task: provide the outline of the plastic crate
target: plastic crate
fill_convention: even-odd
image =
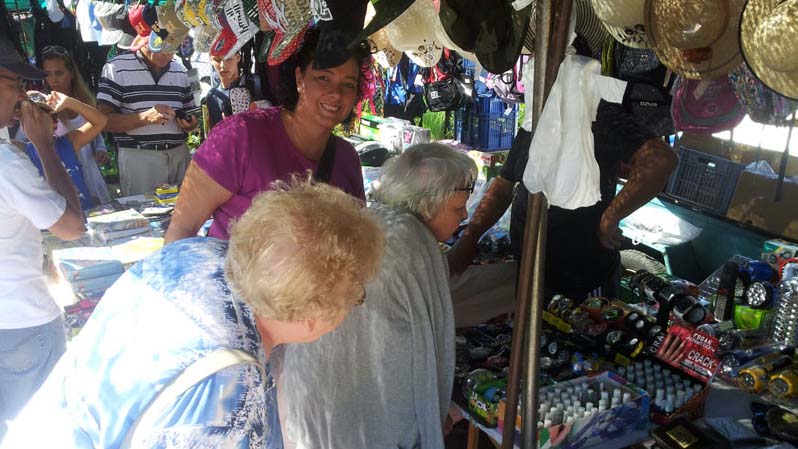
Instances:
[[[476,126],[476,140],[472,142],[472,146],[484,151],[506,150],[511,147],[516,128],[517,105],[508,105],[496,97],[479,97],[475,104],[477,109],[476,120],[472,117],[472,126]],[[474,133],[472,129],[472,138]]]
[[[704,153],[684,147],[678,147],[679,164],[669,181],[666,191],[669,195],[684,202],[695,205],[718,214],[725,215],[737,184],[740,174],[745,166],[729,160]]]

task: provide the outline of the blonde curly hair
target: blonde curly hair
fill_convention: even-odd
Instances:
[[[245,214],[232,226],[225,268],[225,276],[232,291],[243,299],[258,316],[284,321],[297,321],[305,319],[319,319],[332,322],[346,315],[351,306],[363,298],[365,283],[377,274],[384,249],[384,233],[378,219],[355,198],[330,185],[294,178],[290,183],[276,182],[273,189],[259,194]]]

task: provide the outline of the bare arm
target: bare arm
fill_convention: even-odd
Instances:
[[[678,157],[671,147],[658,139],[650,139],[635,153],[630,162],[630,174],[626,184],[602,215],[599,231],[599,238],[604,246],[610,248],[620,248],[620,231],[618,227],[620,221],[645,204],[659,193],[667,182],[668,178],[678,162]]]
[[[170,225],[165,235],[165,243],[195,236],[202,225],[218,207],[227,202],[233,195],[209,176],[198,166],[192,162],[187,170],[175,208]]]
[[[479,238],[500,219],[512,202],[514,182],[497,175],[481,200],[471,220],[458,241],[447,254],[451,275],[461,274],[472,261],[476,253],[476,249]]]
[[[50,116],[25,100],[22,105],[23,122],[27,135],[37,152],[41,161],[45,179],[52,189],[66,200],[66,207],[63,214],[48,230],[63,240],[74,240],[81,237],[85,233],[84,219],[77,192],[72,180],[64,168],[60,158],[54,148],[52,135],[53,131],[53,125]]]
[[[54,91],[50,96],[50,100],[57,112],[66,109],[73,111],[84,117],[88,121],[84,125],[77,129],[71,131],[66,135],[77,154],[82,148],[90,143],[104,128],[108,120],[107,116],[95,108],[77,100]]]
[[[157,105],[150,109],[145,111],[124,114],[120,112],[111,105],[104,103],[99,103],[97,109],[106,115],[108,120],[104,131],[111,132],[122,133],[150,124],[157,124],[164,123],[175,118],[175,114],[173,109],[167,106],[161,105]]]

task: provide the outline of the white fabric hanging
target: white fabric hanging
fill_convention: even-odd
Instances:
[[[592,206],[601,199],[599,169],[594,153],[592,126],[600,99],[616,103],[622,101],[627,82],[601,75],[600,63],[591,58],[574,55],[567,55],[560,66],[557,77],[545,105],[533,136],[523,180],[526,187],[531,193],[544,192],[550,205],[568,209]]]

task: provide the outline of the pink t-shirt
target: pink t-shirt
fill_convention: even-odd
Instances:
[[[280,107],[236,114],[218,124],[193,156],[194,163],[219,184],[233,194],[232,198],[212,212],[214,220],[208,236],[229,239],[228,228],[230,221],[239,217],[250,207],[252,199],[260,192],[271,189],[271,184],[277,180],[288,180],[291,174],[304,174],[309,170],[316,172],[318,163],[307,159],[296,148],[290,140],[280,117]],[[365,194],[359,157],[352,145],[338,137],[334,137],[337,145],[330,183],[355,197],[365,201]]]

